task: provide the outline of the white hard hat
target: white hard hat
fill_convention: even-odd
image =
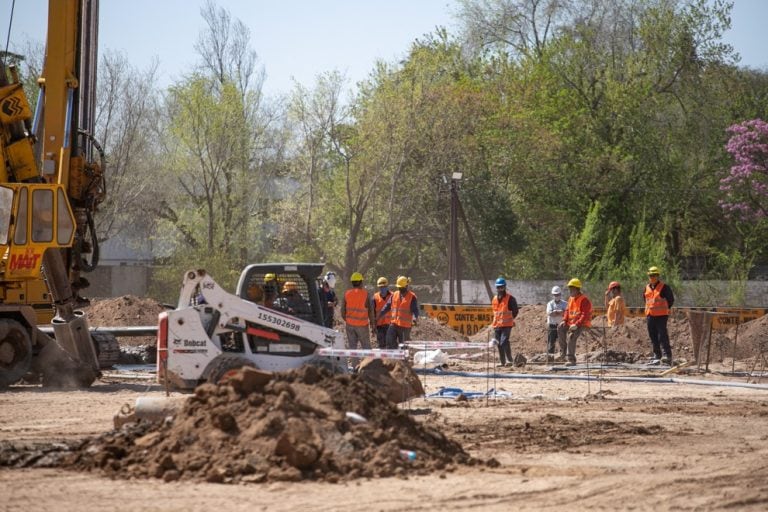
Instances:
[[[561,288],[558,286],[554,286],[551,291],[552,295],[561,295]]]
[[[336,275],[334,272],[330,271],[325,274],[324,280],[329,284],[330,288],[335,288],[336,280]]]

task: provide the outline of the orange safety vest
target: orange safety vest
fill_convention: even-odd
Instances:
[[[664,287],[664,283],[658,280],[655,289],[651,289],[649,284],[646,286],[644,294],[645,300],[645,316],[669,316],[669,306],[667,300],[660,295]]]
[[[399,290],[393,293],[391,303],[391,308],[390,310],[392,314],[391,323],[402,328],[412,328],[413,316],[411,310],[412,301],[417,298],[414,293],[410,291],[408,291],[402,296]]]
[[[582,294],[575,297],[569,297],[565,318],[566,325],[579,325],[583,327],[591,327],[591,321],[592,305],[586,295]],[[581,319],[580,323],[576,322]]]
[[[387,298],[381,298],[381,292],[376,292],[373,297],[374,297],[374,307],[375,315],[377,319],[376,324],[377,327],[382,326],[387,326],[391,323],[392,313],[391,309],[384,315],[379,319],[379,313],[383,308],[386,304],[391,295],[391,291],[387,296]]]
[[[509,302],[512,296],[507,293],[501,301],[498,300],[498,295],[494,296],[492,302],[492,307],[494,314],[492,326],[493,328],[508,327],[515,327],[513,312],[509,310]]]
[[[368,292],[362,288],[350,288],[345,293],[345,321],[348,325],[355,326],[369,326],[369,317],[368,310],[366,306],[366,302],[368,298]]]

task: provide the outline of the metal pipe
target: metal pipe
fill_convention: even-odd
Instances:
[[[768,390],[768,385],[742,383],[738,382],[729,382],[674,378],[636,377],[595,377],[580,375],[554,375],[510,373],[498,374],[494,371],[493,378],[516,379],[547,380],[567,380],[586,381],[601,380],[617,382],[638,382],[668,384],[672,383],[683,384],[734,387],[742,387],[752,389]],[[425,372],[435,375],[474,378],[488,378],[489,374],[478,372],[457,372],[432,369]],[[424,371],[419,369],[413,369],[417,373],[424,373]]]

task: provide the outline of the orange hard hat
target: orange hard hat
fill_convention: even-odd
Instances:
[[[607,290],[611,290],[615,288],[620,288],[621,286],[619,282],[617,281],[613,281],[609,283]]]

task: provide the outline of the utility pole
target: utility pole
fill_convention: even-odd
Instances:
[[[450,221],[449,252],[449,301],[452,303],[462,303],[461,272],[459,241],[459,225],[458,221],[460,204],[459,205],[458,189],[463,176],[462,172],[454,172],[451,177],[450,188]]]

